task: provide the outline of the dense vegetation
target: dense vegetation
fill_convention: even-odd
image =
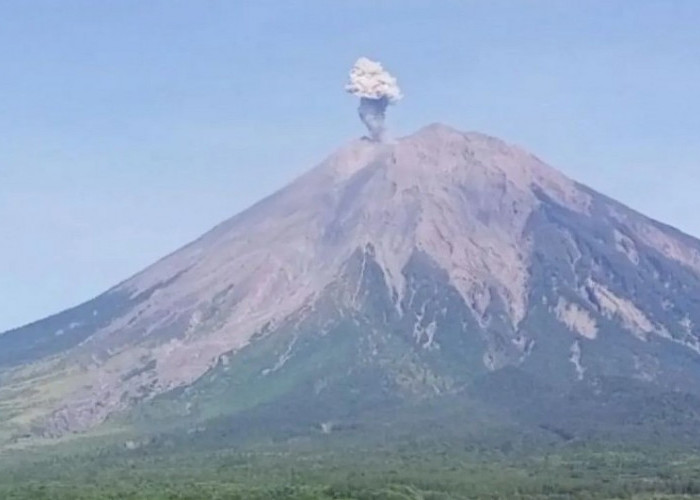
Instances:
[[[515,447],[473,448],[463,443],[409,440],[399,445],[359,445],[329,437],[325,439],[300,439],[250,448],[195,451],[169,445],[130,449],[124,446],[107,446],[91,451],[42,450],[40,455],[25,452],[22,465],[15,457],[4,456],[0,473],[0,499],[44,499],[69,500],[92,499],[192,499],[373,499],[453,499],[572,498],[583,499],[612,498],[627,499],[682,498],[700,494],[700,456],[687,449],[639,449],[579,443],[525,453]]]
[[[339,393],[329,392],[312,406],[291,396],[282,406],[263,406],[231,416],[220,416],[196,425],[145,433],[141,430],[75,439],[56,447],[27,448],[20,452],[0,452],[0,499],[98,500],[103,499],[159,500],[238,499],[434,500],[443,499],[651,499],[686,498],[700,494],[700,430],[694,401],[677,401],[680,396],[646,391],[610,380],[598,385],[598,393],[580,390],[575,397],[559,397],[544,390],[531,390],[529,379],[517,372],[502,371],[499,376],[509,376],[509,383],[483,381],[477,394],[490,395],[491,412],[468,397],[446,396],[446,400],[408,406],[381,406],[359,415],[342,394],[352,394],[352,385]],[[318,424],[331,407],[347,412],[326,428]],[[502,399],[513,410],[502,410]]]

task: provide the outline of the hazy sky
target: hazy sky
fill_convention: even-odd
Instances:
[[[394,134],[406,134],[429,122],[442,121],[462,129],[484,131],[522,145],[571,176],[650,215],[700,236],[700,1],[426,0],[280,1],[130,0],[0,0],[0,331],[79,303],[110,287],[292,179],[364,129],[356,116],[356,102],[342,91],[348,69],[360,54],[379,59],[398,77],[406,98],[390,111],[389,122]]]

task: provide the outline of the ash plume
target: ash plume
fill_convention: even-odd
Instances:
[[[349,93],[360,98],[358,113],[360,118],[369,130],[371,139],[378,142],[383,140],[385,128],[384,124],[386,111],[388,105],[396,103],[403,97],[397,83],[396,78],[386,71],[380,63],[361,56],[350,71],[350,80],[344,89]]]

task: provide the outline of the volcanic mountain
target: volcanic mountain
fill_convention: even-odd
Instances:
[[[30,436],[54,437],[104,426],[150,429],[168,426],[204,429],[208,422],[225,420],[240,427],[320,429],[324,432],[359,425],[385,409],[389,422],[423,412],[449,420],[498,419],[551,432],[565,440],[593,431],[595,422],[623,432],[651,423],[694,430],[700,409],[700,241],[642,215],[562,175],[531,154],[495,138],[435,124],[391,143],[354,140],[285,188],[209,231],[204,236],[87,303],[0,336],[0,436],[6,443]]]

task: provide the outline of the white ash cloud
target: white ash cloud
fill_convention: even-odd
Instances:
[[[348,93],[360,98],[360,103],[358,109],[359,116],[368,129],[372,140],[380,142],[383,138],[385,129],[384,123],[387,106],[398,102],[403,96],[397,82],[396,78],[386,71],[380,63],[361,56],[350,71],[350,82],[344,87]]]

